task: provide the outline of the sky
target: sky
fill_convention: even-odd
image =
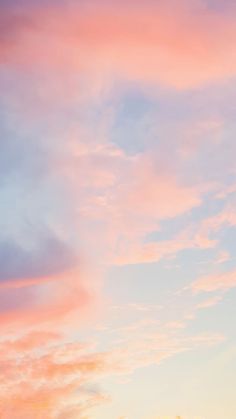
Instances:
[[[0,0],[0,342],[1,357],[0,380],[0,419],[235,419],[236,358],[235,305],[236,289],[236,141],[236,6],[234,0],[116,0]]]

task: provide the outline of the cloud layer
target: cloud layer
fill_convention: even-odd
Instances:
[[[235,207],[235,131],[236,11],[233,2],[195,0],[141,1],[100,2],[48,1],[39,2],[25,0],[18,2],[0,1],[0,254],[0,310],[2,366],[1,370],[0,415],[3,419],[64,418],[99,418],[99,408],[112,400],[109,395],[115,385],[110,382],[111,377],[131,380],[130,401],[136,384],[132,379],[137,370],[154,366],[189,351],[207,350],[225,342],[224,332],[205,328],[208,308],[215,312],[224,301],[224,295],[236,286],[234,247],[236,218]],[[120,413],[114,408],[114,419],[123,415],[124,402]],[[141,419],[151,416],[148,412]]]

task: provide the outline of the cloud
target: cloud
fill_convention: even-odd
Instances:
[[[165,240],[158,242],[145,243],[145,244],[132,243],[129,248],[121,249],[121,253],[117,255],[114,260],[114,264],[120,265],[131,264],[150,263],[157,262],[161,260],[175,257],[180,252],[187,249],[209,249],[209,242],[200,242],[193,237],[188,237],[181,234],[175,238],[171,240]]]
[[[130,334],[118,344],[114,339],[111,347],[103,352],[96,351],[96,347],[78,341],[68,342],[67,339],[48,331],[39,330],[14,339],[8,339],[0,342],[0,348],[3,354],[0,375],[3,385],[0,390],[0,411],[2,419],[10,419],[13,413],[17,419],[47,416],[48,418],[79,417],[83,418],[90,414],[90,409],[108,401],[110,397],[99,388],[94,387],[94,382],[101,381],[108,376],[117,376],[129,375],[138,368],[142,368],[148,365],[158,364],[166,359],[184,351],[193,350],[201,346],[214,345],[222,341],[222,336],[214,335],[206,335],[186,338],[179,336],[179,328],[170,328],[167,324],[167,328],[156,332],[149,330],[144,324],[145,330],[142,341],[138,330],[137,337]]]
[[[9,341],[5,341],[2,345],[2,350],[7,349],[8,353],[13,352],[18,353],[22,353],[29,352],[33,350],[36,350],[55,341],[59,340],[61,335],[59,333],[48,331],[33,331],[19,338],[9,339]]]
[[[226,251],[221,251],[218,256],[217,261],[216,259],[216,263],[221,264],[226,262],[230,260],[230,254]]]
[[[99,306],[99,293],[96,288],[92,288],[91,282],[85,280],[85,278],[81,277],[81,273],[73,274],[69,273],[60,279],[60,281],[48,281],[44,284],[36,285],[31,285],[27,284],[20,288],[2,289],[0,293],[1,308],[0,313],[0,323],[3,330],[7,330],[12,327],[17,331],[19,327],[22,329],[33,325],[37,326],[47,326],[54,327],[56,331],[65,325],[73,327],[75,323],[79,326],[83,322],[87,322],[89,318],[93,317]]]
[[[137,214],[144,214],[148,217],[159,219],[175,217],[188,211],[201,203],[201,193],[197,188],[193,188],[179,184],[177,179],[173,176],[168,176],[163,169],[159,171],[152,159],[146,159],[142,156],[134,166],[130,176],[130,180],[127,184],[123,186],[123,192],[122,197],[126,205],[126,207],[132,211],[135,209]]]
[[[41,68],[58,67],[65,71],[73,69],[82,73],[95,73],[104,80],[115,77],[149,83],[168,85],[183,89],[230,78],[235,75],[236,63],[234,51],[235,29],[234,21],[231,11],[219,16],[215,11],[205,7],[202,1],[194,0],[190,2],[182,1],[175,1],[176,13],[172,14],[173,2],[136,4],[131,1],[114,5],[103,2],[98,4],[77,5],[68,1],[67,6],[43,5],[36,8],[29,6],[15,16],[9,9],[3,20],[9,24],[2,27],[2,36],[4,49],[2,60],[14,63],[23,67],[39,63]],[[14,34],[14,41],[5,51],[5,41],[9,42]],[[48,43],[43,42],[47,35]]]
[[[3,419],[60,418],[88,418],[90,408],[107,401],[107,395],[92,386],[95,381],[111,375],[132,374],[136,369],[161,362],[181,352],[220,342],[223,338],[218,335],[183,336],[187,321],[168,321],[156,331],[154,322],[146,320],[120,328],[120,340],[110,340],[106,351],[93,350],[77,340],[79,326],[88,314],[96,315],[102,281],[110,264],[148,263],[175,256],[181,250],[189,248],[214,248],[218,243],[214,236],[222,227],[235,225],[235,211],[229,206],[221,213],[189,228],[162,242],[147,242],[148,234],[160,230],[162,222],[185,216],[188,222],[192,210],[198,211],[210,189],[197,164],[197,176],[192,180],[192,157],[204,149],[205,137],[213,139],[223,127],[220,119],[213,117],[188,126],[182,141],[183,126],[172,125],[168,113],[166,117],[169,130],[156,131],[151,149],[142,153],[137,150],[131,155],[111,142],[121,84],[136,84],[151,97],[160,86],[167,92],[190,89],[228,80],[236,74],[236,58],[234,52],[236,36],[234,16],[226,11],[223,17],[200,1],[130,2],[96,2],[36,2],[24,1],[19,4],[0,2],[0,51],[2,104],[4,108],[0,147],[1,198],[0,283],[0,323],[3,337],[0,343],[2,356],[0,400],[0,415]],[[235,286],[234,272],[199,278],[192,286],[193,292],[225,290]],[[141,314],[152,311],[152,306],[130,304],[129,310]],[[216,198],[221,199],[234,192],[235,187],[223,188]],[[220,301],[218,297],[199,304],[198,308],[210,307]],[[74,344],[68,344],[63,334],[65,330],[73,336]],[[221,252],[219,261],[225,261],[225,254]],[[159,142],[168,144],[158,148]],[[127,138],[135,143],[136,138]]]
[[[208,307],[213,307],[219,303],[222,299],[222,297],[220,296],[216,296],[214,297],[213,297],[202,302],[197,305],[197,308],[201,309],[210,308]]]
[[[233,206],[228,203],[227,204],[223,209],[222,211],[212,217],[206,218],[203,220],[199,228],[199,238],[208,240],[210,235],[215,234],[225,227],[232,227],[236,225],[236,213]]]
[[[1,265],[0,280],[0,300],[1,304],[0,315],[0,323],[5,326],[12,324],[22,324],[20,325],[47,323],[54,323],[76,311],[80,310],[82,318],[86,308],[91,308],[92,302],[96,305],[95,300],[97,300],[95,289],[84,270],[84,265],[80,259],[77,252],[70,247],[62,240],[51,232],[44,229],[43,234],[39,234],[31,235],[31,243],[23,244],[10,241],[2,241],[0,244],[0,261]]]
[[[234,271],[230,271],[228,272],[222,273],[206,276],[204,276],[198,279],[193,283],[191,287],[194,292],[212,292],[220,290],[225,291],[236,287],[236,272]]]
[[[0,242],[0,262],[1,266],[0,281],[32,280],[49,278],[61,274],[67,270],[70,270],[78,264],[77,258],[73,251],[61,240],[52,234],[48,233],[47,235],[39,239],[39,243],[28,249],[24,248],[19,244],[13,242],[7,241]]]
[[[83,242],[85,254],[94,255],[103,264],[112,263],[119,264],[157,261],[163,257],[170,256],[187,247],[197,247],[201,245],[189,234],[181,235],[168,242],[143,244],[147,234],[158,229],[161,221],[178,217],[201,205],[207,188],[201,185],[189,185],[179,178],[177,173],[168,174],[164,168],[155,164],[155,158],[145,153],[139,154],[133,157],[126,155],[124,151],[108,143],[96,148],[96,142],[92,142],[94,148],[82,148],[74,143],[73,147],[67,149],[67,154],[56,166],[55,170],[58,177],[65,185],[68,195],[67,203],[71,210],[71,216]],[[100,245],[98,249],[93,235],[100,236]]]
[[[1,389],[0,413],[2,418],[9,419],[13,415],[18,419],[23,418],[41,417],[45,414],[48,418],[61,417],[86,417],[87,410],[106,401],[107,397],[98,390],[91,391],[88,384],[89,380],[104,372],[106,368],[106,357],[99,354],[84,355],[89,349],[86,345],[62,343],[60,337],[48,332],[42,332],[32,333],[17,341],[0,343],[1,349],[8,350],[5,354],[1,373],[4,384]],[[21,355],[19,359],[19,349],[21,349]],[[22,386],[25,386],[22,394]]]

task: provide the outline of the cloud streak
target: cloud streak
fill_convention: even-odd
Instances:
[[[234,49],[235,27],[230,11],[224,15],[224,19],[215,11],[204,6],[204,2],[196,0],[190,2],[180,1],[161,3],[148,2],[144,5],[139,4],[134,6],[132,1],[113,6],[104,1],[91,7],[91,4],[78,6],[71,2],[66,5],[56,7],[52,4],[35,7],[25,6],[22,11],[3,10],[2,41],[2,61],[8,62],[12,61],[21,66],[30,66],[36,62],[46,68],[50,66],[68,69],[101,73],[105,77],[116,74],[121,77],[130,79],[174,86],[181,89],[225,79],[235,76],[236,64]],[[43,39],[48,36],[48,43],[43,45]],[[172,7],[176,7],[176,13],[172,14]]]

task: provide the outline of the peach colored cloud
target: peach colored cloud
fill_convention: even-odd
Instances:
[[[186,212],[201,203],[201,191],[196,188],[192,188],[187,186],[181,185],[175,177],[167,174],[163,169],[159,170],[151,159],[146,159],[142,156],[134,166],[130,174],[130,179],[127,184],[122,187],[123,191],[122,198],[124,200],[126,207],[132,211],[136,211],[137,214],[144,214],[148,217],[159,219],[164,218],[170,218]]]
[[[232,288],[236,288],[236,272],[234,271],[224,272],[226,273],[215,274],[211,275],[202,277],[198,279],[193,283],[191,287],[194,292],[212,292],[220,290],[222,291],[226,291]]]
[[[78,225],[78,229],[84,238],[88,240],[89,224],[97,222],[93,231],[105,241],[104,247],[110,250],[109,260],[115,258],[115,263],[133,263],[158,261],[163,257],[172,256],[177,252],[187,248],[213,248],[219,243],[211,235],[216,232],[224,225],[229,223],[232,225],[234,218],[233,210],[227,209],[223,213],[205,220],[195,226],[190,226],[189,230],[172,240],[160,243],[143,243],[143,239],[147,233],[158,229],[161,219],[173,218],[188,212],[202,203],[205,194],[213,185],[188,185],[178,178],[178,173],[168,173],[163,164],[159,165],[155,161],[155,157],[142,153],[133,157],[126,155],[124,151],[108,143],[109,132],[107,132],[100,145],[95,141],[84,145],[71,140],[64,156],[59,157],[56,163],[55,171],[57,176],[62,176],[62,182],[66,182],[66,188],[70,190],[73,197],[73,206],[78,205],[80,217],[83,221]],[[92,237],[88,247],[91,253],[94,241]],[[100,231],[98,224],[100,220]],[[105,126],[108,121],[104,121]],[[82,232],[85,228],[84,236]]]
[[[222,211],[214,216],[205,219],[201,224],[200,229],[199,236],[203,237],[207,237],[211,234],[217,233],[220,229],[226,226],[230,226],[232,227],[236,225],[236,212],[233,206],[228,204],[224,207]]]
[[[226,262],[230,260],[230,254],[226,251],[222,251],[224,250],[220,251],[216,260],[216,263],[221,264]]]
[[[62,343],[62,336],[52,336],[52,333],[40,331],[36,334],[31,333],[18,340],[1,342],[0,347],[4,354],[1,372],[1,380],[4,384],[0,390],[0,413],[2,418],[9,419],[14,415],[15,418],[40,418],[45,417],[49,418],[60,417],[84,417],[88,409],[106,400],[107,397],[98,391],[90,391],[85,385],[95,375],[99,375],[106,370],[106,355],[100,354],[89,354],[91,348],[80,343]],[[25,388],[22,394],[22,387]]]
[[[227,204],[222,211],[215,215],[204,219],[193,228],[193,233],[195,242],[198,243],[199,247],[205,248],[209,247],[213,248],[219,246],[219,240],[217,235],[223,228],[230,227],[234,227],[236,224],[236,213],[234,209],[233,205]],[[229,254],[221,249],[215,262],[216,264],[226,262],[229,258]]]
[[[33,331],[25,335],[18,339],[14,338],[4,342],[2,346],[2,350],[7,349],[8,352],[11,352],[22,353],[36,349],[36,350],[43,346],[55,341],[59,340],[60,336],[60,334],[55,332],[47,331]]]
[[[36,335],[31,333],[13,342],[9,340],[0,343],[2,354],[0,377],[3,384],[0,389],[0,414],[3,419],[11,419],[14,411],[14,418],[39,418],[46,417],[50,419],[56,417],[60,418],[83,417],[89,414],[90,409],[109,400],[108,396],[101,391],[93,389],[93,382],[111,375],[125,375],[130,374],[138,368],[153,364],[157,364],[174,355],[181,352],[195,349],[200,346],[216,344],[222,341],[222,336],[212,335],[206,335],[194,337],[185,337],[177,335],[179,328],[170,328],[168,324],[161,332],[148,330],[146,326],[142,341],[138,332],[137,337],[129,335],[118,343],[113,341],[112,346],[105,352],[99,352],[94,348],[80,342],[68,343],[59,336],[53,336],[50,332],[38,331]],[[22,348],[20,356],[16,348]]]
[[[198,310],[199,309],[203,309],[211,307],[213,307],[219,303],[222,300],[222,296],[217,296],[213,297],[202,302],[197,305]]]
[[[114,259],[114,264],[121,265],[129,264],[150,263],[157,262],[163,259],[173,258],[180,252],[187,249],[205,249],[209,248],[208,242],[204,242],[199,243],[199,241],[189,237],[189,238],[180,235],[175,239],[158,242],[153,242],[145,244],[132,243],[129,248],[122,249],[120,253]]]

